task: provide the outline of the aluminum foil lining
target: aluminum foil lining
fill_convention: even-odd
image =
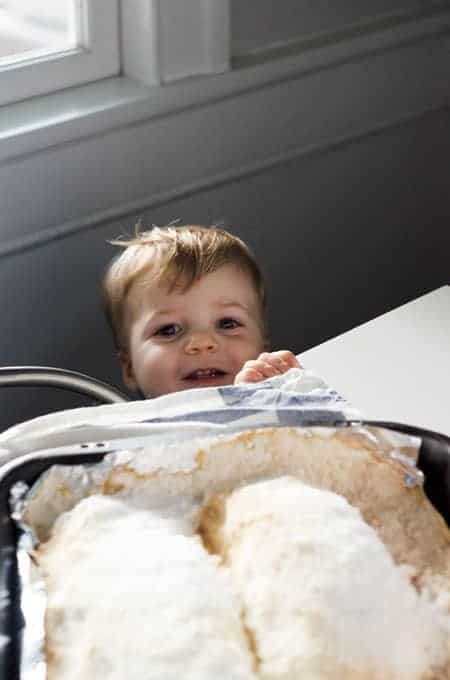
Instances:
[[[44,622],[47,598],[45,584],[32,558],[33,552],[39,541],[33,529],[23,520],[29,504],[49,475],[56,474],[56,479],[64,482],[73,495],[71,507],[88,495],[91,488],[96,486],[115,468],[134,461],[142,449],[123,450],[108,454],[101,463],[69,466],[55,465],[44,472],[31,488],[23,481],[17,482],[11,489],[10,496],[11,516],[22,532],[17,547],[17,553],[21,593],[21,609],[24,621],[22,641],[22,656],[20,664],[20,680],[46,680],[46,666],[44,652],[45,629]],[[390,458],[400,464],[404,471],[404,485],[409,488],[424,485],[424,475],[416,466],[421,440],[416,437],[386,430],[354,427],[354,431],[362,433]],[[329,435],[335,429],[334,428],[310,428],[317,433]],[[193,450],[198,448],[198,442],[192,442]]]
[[[24,622],[22,641],[22,651],[20,663],[20,674],[21,680],[46,680],[46,666],[44,654],[44,640],[45,636],[44,621],[47,600],[47,596],[44,582],[32,559],[32,553],[37,543],[37,539],[32,529],[21,520],[26,504],[29,487],[25,482],[19,481],[11,489],[10,494],[11,516],[19,526],[21,532],[17,547],[17,556],[18,568],[21,591],[21,600],[20,604]]]

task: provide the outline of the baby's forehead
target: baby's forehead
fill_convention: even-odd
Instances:
[[[200,297],[215,306],[225,308],[235,306],[239,306],[248,311],[256,305],[258,307],[257,292],[250,276],[244,271],[233,266],[234,272],[226,272],[230,265],[226,265],[217,270],[194,279],[179,274],[177,278],[160,279],[151,272],[147,272],[134,281],[127,294],[126,307],[130,310],[145,307],[154,307],[169,312],[182,309],[191,303],[193,299]]]
[[[141,294],[150,293],[164,295],[182,296],[194,289],[209,290],[218,286],[223,286],[224,282],[230,283],[234,290],[251,291],[256,293],[256,289],[250,273],[232,261],[205,273],[196,273],[192,271],[181,271],[174,267],[165,268],[161,272],[153,269],[145,271],[136,277],[131,287],[137,290]]]

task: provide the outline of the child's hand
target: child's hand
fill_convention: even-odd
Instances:
[[[297,368],[302,367],[293,353],[287,350],[281,350],[273,352],[265,352],[259,355],[257,359],[247,361],[235,378],[234,384],[249,382],[259,382],[272,377],[283,374],[292,368]]]

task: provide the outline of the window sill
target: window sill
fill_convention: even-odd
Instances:
[[[52,147],[151,119],[175,114],[210,103],[266,87],[272,87],[284,81],[354,60],[359,60],[382,51],[447,34],[450,30],[450,10],[440,10],[406,21],[393,19],[390,25],[377,29],[373,26],[353,32],[352,37],[337,34],[325,45],[320,38],[315,42],[291,44],[274,55],[262,54],[250,63],[237,63],[232,71],[217,75],[194,77],[162,86],[145,86],[125,77],[113,77],[50,95],[42,96],[0,108],[0,162],[30,154]]]

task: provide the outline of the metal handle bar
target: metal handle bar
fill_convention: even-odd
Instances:
[[[13,386],[46,386],[60,388],[93,398],[99,402],[108,404],[125,402],[130,401],[128,397],[115,387],[86,375],[75,371],[44,366],[9,366],[0,368],[0,387]]]

